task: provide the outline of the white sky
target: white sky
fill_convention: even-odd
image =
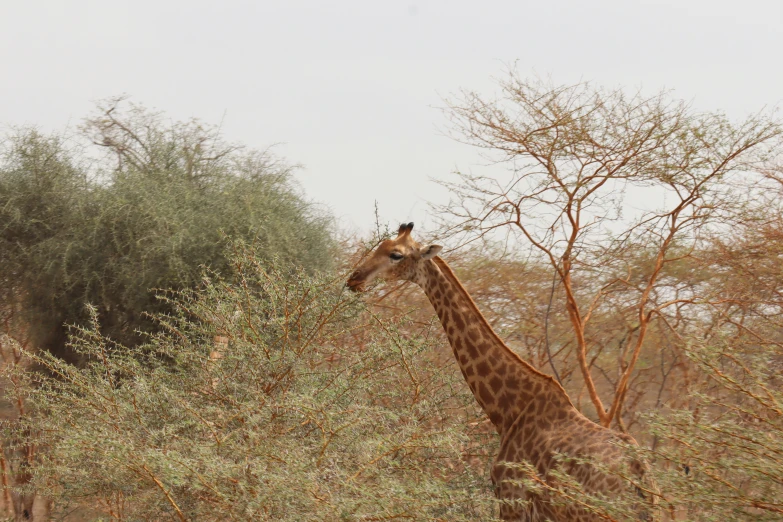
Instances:
[[[609,87],[621,86],[653,93],[665,87],[705,110],[721,110],[736,118],[783,102],[783,1],[527,1],[291,1],[166,1],[0,0],[0,126],[34,124],[47,131],[73,127],[92,111],[96,100],[125,93],[134,101],[166,112],[174,119],[197,117],[209,123],[222,123],[227,139],[261,149],[278,142],[277,153],[306,167],[298,176],[309,197],[328,205],[347,228],[369,229],[376,199],[383,217],[394,223],[412,220],[427,223],[427,201],[444,201],[445,194],[430,179],[448,177],[455,167],[480,169],[476,151],[442,136],[441,98],[463,87],[490,94],[496,91],[491,76],[500,76],[512,62],[523,74],[550,76],[557,84],[587,79]]]

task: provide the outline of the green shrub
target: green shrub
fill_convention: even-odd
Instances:
[[[169,294],[165,298],[173,313],[153,316],[162,329],[136,350],[116,344],[100,334],[98,324],[75,330],[72,346],[88,363],[80,369],[46,353],[35,358],[57,378],[38,377],[24,392],[35,411],[20,432],[37,434],[31,442],[42,448],[33,483],[61,511],[71,504],[101,501],[104,513],[117,519],[192,520],[491,520],[494,509],[489,481],[465,462],[464,451],[469,438],[465,412],[476,408],[458,372],[431,369],[432,342],[402,334],[405,322],[384,321],[372,315],[336,281],[288,269],[283,263],[269,270],[263,258],[239,247],[231,260],[234,284],[208,273],[200,289]]]
[[[226,236],[255,243],[265,263],[274,258],[312,271],[329,269],[335,257],[331,218],[303,197],[292,179],[293,168],[268,153],[251,152],[222,142],[218,131],[195,122],[166,124],[161,116],[133,106],[122,112],[119,102],[105,107],[84,126],[83,133],[94,145],[78,146],[79,140],[45,136],[36,131],[22,131],[8,140],[0,170],[0,317],[17,321],[17,331],[30,329],[32,345],[60,353],[67,337],[62,324],[86,322],[85,302],[94,305],[100,317],[102,332],[129,346],[140,341],[136,331],[152,328],[142,312],[163,311],[166,305],[154,299],[154,288],[185,289],[198,283],[202,265],[227,274]]]

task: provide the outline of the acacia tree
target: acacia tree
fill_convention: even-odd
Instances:
[[[88,319],[85,302],[97,306],[104,334],[130,344],[143,341],[138,332],[155,328],[144,313],[164,310],[166,305],[155,298],[153,288],[189,288],[199,283],[202,266],[227,272],[230,267],[225,253],[226,237],[256,242],[270,262],[275,259],[317,270],[329,269],[333,260],[332,217],[305,198],[293,180],[294,167],[266,152],[258,152],[224,142],[217,128],[196,121],[167,123],[162,115],[117,99],[98,106],[98,113],[84,123],[81,135],[67,139],[26,129],[8,138],[0,158],[0,318],[4,331],[22,343],[62,354],[67,339],[64,323],[78,324]]]
[[[583,83],[563,87],[525,80],[513,73],[500,83],[501,94],[495,100],[467,90],[447,106],[456,139],[484,150],[491,161],[509,166],[506,178],[457,171],[457,179],[442,181],[453,196],[449,204],[437,208],[445,233],[469,241],[503,236],[515,247],[526,245],[553,269],[562,289],[562,303],[570,321],[580,373],[601,425],[608,426],[621,415],[629,384],[652,323],[669,307],[698,300],[699,296],[672,285],[666,274],[678,263],[684,263],[709,227],[719,225],[736,202],[728,184],[735,177],[758,168],[781,133],[780,124],[762,113],[734,125],[719,113],[701,113],[665,94],[648,97],[607,90]],[[603,348],[590,343],[591,318],[610,310],[620,314],[622,325],[618,353],[612,355],[619,377],[603,399],[592,370]],[[628,192],[637,197],[633,204],[647,207],[633,213],[632,201],[623,198]]]

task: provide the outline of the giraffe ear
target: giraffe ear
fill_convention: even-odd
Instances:
[[[422,259],[427,260],[434,258],[441,251],[443,247],[439,245],[435,244],[420,248],[420,254]]]

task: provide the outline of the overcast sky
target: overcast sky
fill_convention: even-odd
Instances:
[[[134,101],[166,112],[174,119],[197,118],[222,125],[227,139],[261,149],[279,142],[278,153],[305,168],[297,175],[308,196],[330,207],[345,228],[366,229],[372,223],[374,201],[389,221],[427,221],[427,201],[442,202],[445,194],[430,180],[447,178],[454,169],[480,168],[477,152],[443,136],[442,98],[464,87],[489,94],[497,91],[491,77],[501,76],[511,63],[523,74],[550,76],[557,84],[589,80],[601,85],[653,93],[667,87],[702,110],[722,110],[735,119],[783,101],[783,1],[533,1],[279,1],[69,1],[0,0],[0,126],[35,124],[48,131],[75,127],[92,109],[96,100],[125,93]]]

